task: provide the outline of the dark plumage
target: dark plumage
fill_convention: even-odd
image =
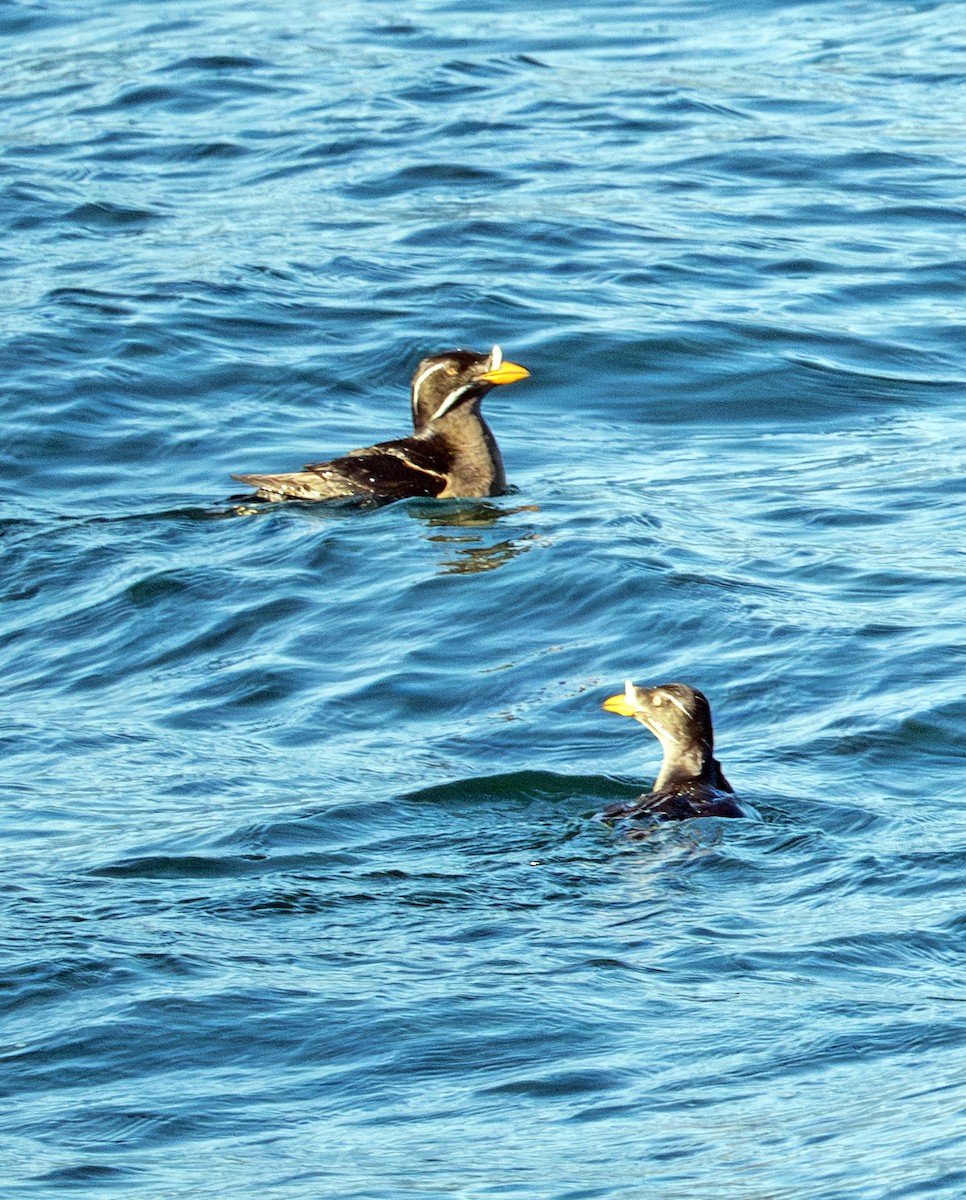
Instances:
[[[702,816],[745,817],[751,815],[741,805],[713,755],[713,731],[709,701],[701,692],[684,684],[674,683],[653,687],[637,687],[628,679],[624,693],[610,697],[602,704],[605,710],[636,719],[653,733],[663,748],[663,763],[651,792],[632,801],[611,806],[600,814],[605,819],[633,819],[678,820]]]
[[[458,349],[423,359],[412,380],[413,435],[356,450],[336,459],[306,466],[302,471],[273,475],[247,474],[232,477],[257,488],[256,498],[267,500],[324,500],[359,497],[388,501],[409,497],[483,497],[502,493],[506,485],[502,459],[494,437],[480,414],[480,402],[493,386],[512,383],[527,377],[530,372],[517,364],[504,361],[499,345],[487,354]]]

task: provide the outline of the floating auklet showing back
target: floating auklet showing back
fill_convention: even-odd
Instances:
[[[651,687],[637,687],[628,679],[624,693],[609,697],[602,706],[605,710],[634,718],[654,734],[663,749],[663,762],[652,791],[629,802],[612,805],[599,814],[605,819],[648,818],[663,821],[709,816],[728,817],[745,817],[752,815],[742,807],[713,755],[713,733],[710,705],[703,693],[685,684],[674,683]]]
[[[493,386],[512,383],[530,376],[526,368],[504,360],[499,345],[486,355],[466,350],[453,350],[422,360],[412,380],[413,435],[352,451],[339,458],[306,466],[302,471],[275,475],[248,474],[231,476],[256,488],[257,499],[273,501],[291,500],[308,501],[358,497],[387,501],[411,497],[484,497],[500,493],[507,487],[502,460],[495,438],[480,414],[480,402]]]

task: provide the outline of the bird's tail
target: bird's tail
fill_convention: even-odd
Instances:
[[[333,479],[314,472],[294,472],[272,475],[248,474],[237,474],[230,477],[255,488],[258,498],[271,501],[290,500],[321,500],[352,496],[356,491],[344,480]]]

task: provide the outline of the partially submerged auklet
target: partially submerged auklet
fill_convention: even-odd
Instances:
[[[309,501],[359,497],[388,501],[410,497],[486,497],[505,491],[506,483],[501,455],[492,433],[480,414],[480,402],[493,386],[512,383],[530,376],[524,367],[504,360],[499,345],[486,354],[457,349],[426,358],[420,363],[412,380],[413,435],[353,451],[339,458],[306,466],[302,471],[275,475],[248,474],[231,476],[256,488],[256,498],[272,501],[294,500]]]
[[[656,820],[679,820],[705,816],[745,818],[751,814],[742,807],[713,755],[713,731],[709,701],[701,692],[685,684],[674,683],[653,687],[637,687],[628,679],[624,693],[610,697],[603,704],[604,710],[635,718],[655,735],[663,749],[663,762],[651,792],[632,801],[611,805],[599,815],[606,820],[652,818]]]

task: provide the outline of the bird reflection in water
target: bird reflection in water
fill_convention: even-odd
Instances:
[[[471,574],[494,570],[545,541],[535,531],[489,543],[482,532],[495,528],[499,521],[515,514],[540,511],[538,506],[530,505],[507,509],[485,503],[475,505],[449,509],[445,512],[431,511],[421,505],[412,505],[410,512],[434,532],[426,534],[426,540],[452,549],[452,556],[439,561],[440,574]],[[481,532],[436,532],[443,529]]]

